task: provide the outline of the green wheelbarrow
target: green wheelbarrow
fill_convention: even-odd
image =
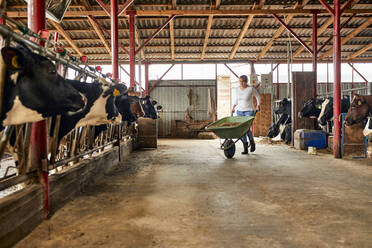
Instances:
[[[224,152],[224,153],[227,158],[231,158],[234,156],[236,148],[235,143],[239,141],[248,131],[251,127],[254,120],[254,116],[232,116],[230,117],[226,117],[216,121],[207,126],[205,129],[212,132],[221,139],[224,139],[224,142],[222,142],[220,147]]]

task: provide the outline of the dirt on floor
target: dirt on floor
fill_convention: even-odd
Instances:
[[[337,160],[327,154],[309,155],[305,152],[291,149],[284,145],[257,144],[257,152],[241,156],[242,147],[239,143],[234,159],[226,159],[221,151],[217,149],[220,143],[216,140],[175,140],[159,140],[159,149],[138,151],[134,153],[114,171],[56,212],[49,220],[44,222],[27,237],[16,245],[17,248],[40,247],[162,247],[166,248],[173,247],[286,247],[372,247],[372,160]]]

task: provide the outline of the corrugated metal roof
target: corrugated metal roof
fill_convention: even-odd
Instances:
[[[179,60],[186,59],[192,59],[199,60],[203,49],[208,21],[208,16],[177,16],[173,22],[174,27],[175,59]],[[205,59],[228,59],[242,28],[247,20],[247,16],[214,16],[205,53]],[[252,21],[241,42],[233,59],[256,59],[266,45],[271,41],[273,36],[282,25],[272,17],[268,16],[255,16]],[[95,59],[105,59],[110,60],[110,56],[87,18],[83,17],[65,18],[60,24],[74,42],[92,62]],[[171,60],[171,32],[168,24],[144,49],[146,59]],[[287,42],[291,42],[293,53],[301,46],[292,36],[288,37],[288,32],[284,31],[273,42],[267,53],[263,56],[262,60],[280,59],[285,60],[287,56]],[[136,25],[138,36],[140,45],[149,37],[166,21],[167,17],[147,16],[138,16],[136,20]],[[343,57],[353,54],[372,42],[372,24],[342,46]],[[297,35],[311,46],[312,26],[312,16],[296,15],[288,24]],[[172,2],[168,0],[136,0],[131,7],[140,10],[166,10],[172,8]],[[177,0],[177,10],[209,10],[211,6],[211,0]],[[220,10],[228,10],[251,9],[256,0],[225,0],[221,2]],[[357,14],[341,31],[341,38],[345,37],[350,34],[372,16],[365,14]],[[128,19],[122,15],[119,19],[119,33],[120,43],[127,47],[129,44]],[[292,8],[298,0],[266,0],[264,7],[273,9]],[[8,10],[26,11],[26,6],[24,0],[7,0]],[[333,34],[332,25],[318,37],[318,47],[324,44]],[[73,0],[68,10],[86,10],[80,0]],[[97,21],[110,32],[110,19],[106,17],[96,17]],[[372,8],[372,2],[368,0],[360,0],[355,8],[364,9]],[[323,8],[317,0],[312,0],[303,8],[308,9]],[[58,44],[66,47],[69,52],[77,54],[69,43],[62,37]],[[325,15],[318,15],[318,28],[325,24],[330,17]],[[94,0],[87,0],[91,6],[93,10],[103,10]],[[311,59],[310,54],[305,50],[296,58]],[[129,56],[119,49],[121,59],[127,60]],[[369,51],[357,58],[372,58]],[[326,51],[331,48],[332,41],[322,51]],[[349,17],[343,16],[340,23],[344,23]],[[47,26],[51,31],[55,31],[53,26],[49,24]],[[110,37],[104,34],[108,44],[110,44]],[[119,8],[123,4],[126,0],[119,0]],[[109,0],[104,0],[104,4],[109,4]],[[283,14],[278,16],[285,21]],[[19,20],[26,24],[25,18]],[[348,0],[341,0],[343,4]]]

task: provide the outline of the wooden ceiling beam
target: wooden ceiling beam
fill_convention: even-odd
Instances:
[[[137,10],[137,16],[168,16],[172,15],[193,16],[207,16],[211,15],[220,16],[235,16],[258,15],[284,14],[297,15],[295,14],[311,15],[313,11],[312,9],[302,9],[259,9],[251,10],[253,9],[241,10],[218,10],[214,9],[210,10]],[[80,11],[71,11],[67,10],[64,17],[85,17],[91,15],[97,17],[105,17],[107,16],[106,12],[102,10]],[[342,14],[372,14],[372,9],[348,9]],[[27,18],[27,11],[7,11],[7,15],[12,18]],[[325,10],[320,8],[319,15],[331,15]]]
[[[348,57],[349,60],[354,59],[360,55],[366,52],[371,49],[372,49],[372,43],[370,44],[365,46],[359,50]]]
[[[110,56],[112,55],[110,47],[107,42],[101,30],[94,20],[93,20],[91,16],[87,16],[89,21],[94,29],[99,38],[103,44],[107,51],[110,55]]]
[[[318,27],[317,36],[319,36],[324,33],[327,29],[333,22],[333,18],[331,16],[319,29]],[[293,55],[292,57],[293,59],[299,55],[305,49],[302,45],[301,47],[299,47]],[[357,4],[360,0],[354,0],[354,1],[350,6],[349,8],[351,8]],[[341,7],[341,8],[345,7],[346,3]],[[311,44],[310,42],[306,45],[310,45]]]
[[[169,24],[170,39],[171,43],[170,45],[171,47],[171,59],[174,60],[175,60],[175,44],[174,27],[174,23],[173,19],[172,19]],[[175,10],[177,7],[177,0],[172,0],[172,5],[167,8]]]
[[[285,28],[282,24],[277,31],[274,34],[272,38],[258,56],[256,60],[259,61],[269,50],[273,44],[276,38],[278,38],[285,29]],[[301,5],[298,4],[298,2],[294,5],[293,10],[296,10],[303,7],[309,0],[304,0],[303,4]],[[287,26],[294,17],[294,14],[289,14],[285,19]]]
[[[84,54],[75,43],[66,32],[59,24],[51,20],[48,20],[49,23],[55,27],[59,34],[63,36],[65,39],[70,45],[79,55],[80,57],[83,56],[84,56]]]
[[[202,53],[200,59],[203,60],[204,60],[206,50],[208,43],[209,37],[211,32],[211,28],[213,20],[213,15],[210,15],[208,18],[207,26],[206,30],[205,35],[203,46]]]
[[[345,37],[341,39],[341,46],[345,44],[359,33],[365,29],[367,27],[372,24],[372,17],[365,22],[348,35]],[[326,51],[326,52],[322,54],[321,59],[326,59],[324,58],[332,54],[333,49],[332,48]]]
[[[244,37],[254,17],[254,15],[249,15],[246,20],[244,25],[240,32],[238,37],[235,43],[229,56],[229,60],[233,59],[240,45],[240,44]],[[265,0],[260,0],[259,4],[258,6],[254,4],[252,8],[252,9],[256,9],[257,7],[262,8],[264,4]]]

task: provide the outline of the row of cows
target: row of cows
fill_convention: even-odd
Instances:
[[[149,96],[143,98],[128,95],[127,87],[122,84],[111,84],[101,79],[88,83],[65,79],[58,74],[55,65],[48,59],[31,51],[23,45],[15,47],[4,47],[1,52],[4,63],[6,67],[3,85],[3,97],[1,103],[0,132],[7,126],[39,121],[52,116],[52,126],[50,136],[53,133],[56,115],[61,115],[58,133],[58,143],[66,135],[75,128],[88,125],[96,126],[95,136],[107,128],[107,124],[119,124],[125,121],[129,123],[136,121],[138,117],[157,118],[156,101],[151,101]]]
[[[348,113],[345,119],[346,125],[351,125],[362,122],[367,122],[363,134],[367,136],[372,133],[372,96],[364,96],[355,94],[351,102],[349,96],[344,96],[341,100],[341,113]],[[298,114],[299,118],[316,118],[320,127],[324,130],[327,124],[332,124],[333,118],[333,97],[329,97],[324,99],[319,99],[311,98],[305,102],[302,109]],[[291,124],[291,117],[292,113],[291,108],[291,101],[285,98],[279,102],[279,106],[273,110],[279,116],[278,120],[269,128],[268,137],[273,138],[279,137],[282,141],[283,139],[287,145],[291,141],[292,137]]]

